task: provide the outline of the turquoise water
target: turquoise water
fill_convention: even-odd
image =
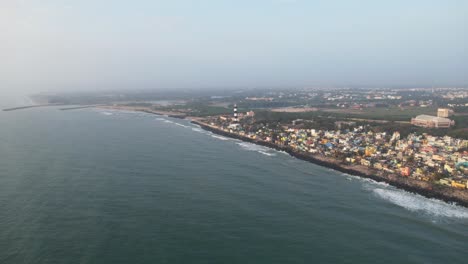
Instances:
[[[194,126],[186,121],[139,113],[109,112],[92,109],[59,112],[55,107],[0,113],[0,263],[280,263],[465,263],[468,256],[468,209],[431,200],[387,186],[347,175],[295,159],[277,151],[213,135]]]

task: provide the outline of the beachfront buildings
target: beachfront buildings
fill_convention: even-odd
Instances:
[[[235,127],[230,126],[230,122],[226,122],[219,118],[215,118],[206,121],[212,125],[227,132],[236,134],[256,140],[268,142],[282,146],[288,146],[292,150],[330,158],[340,163],[366,167],[379,173],[407,177],[423,181],[432,182],[456,188],[468,189],[468,141],[447,136],[437,137],[426,134],[413,134],[403,137],[398,133],[375,132],[368,128],[361,126],[350,129],[324,130],[303,128],[299,125],[274,123],[255,126],[244,123],[239,124]]]

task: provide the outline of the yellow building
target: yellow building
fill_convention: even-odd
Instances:
[[[367,146],[365,150],[365,156],[372,156],[376,151],[377,150],[373,147],[371,147]]]
[[[456,181],[452,181],[451,184],[452,187],[456,188],[465,189],[467,188],[467,184],[465,183],[461,183]]]

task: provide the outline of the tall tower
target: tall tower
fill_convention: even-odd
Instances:
[[[238,121],[238,111],[237,104],[234,105],[233,113],[234,111],[233,116],[234,114],[233,122],[237,123]]]

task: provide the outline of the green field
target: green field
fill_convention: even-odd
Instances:
[[[408,107],[404,108],[394,107],[388,108],[366,108],[362,110],[338,109],[327,109],[321,110],[326,112],[339,114],[344,117],[353,118],[370,119],[377,120],[400,121],[410,121],[414,117],[422,114],[433,115],[437,115],[437,107]]]

